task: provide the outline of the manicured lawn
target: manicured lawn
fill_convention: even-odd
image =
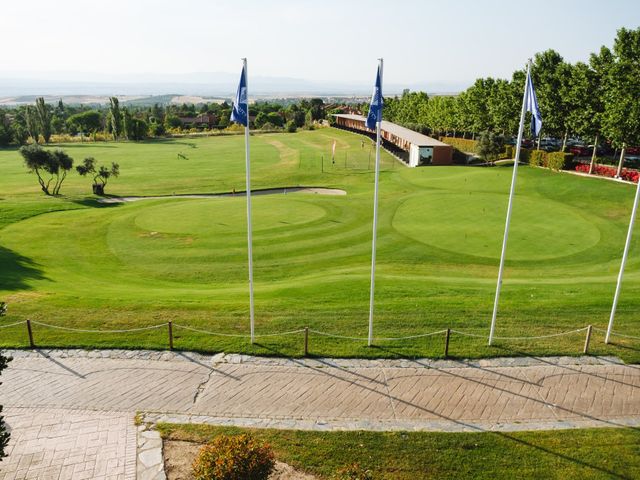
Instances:
[[[0,299],[9,302],[9,311],[0,326],[27,319],[68,327],[88,329],[127,329],[174,321],[175,346],[182,349],[292,355],[302,355],[302,334],[260,338],[253,347],[245,338],[209,336],[183,329],[180,325],[229,334],[249,333],[246,245],[246,206],[244,197],[148,200],[122,205],[103,205],[90,194],[90,181],[71,173],[58,199],[40,194],[35,177],[26,173],[16,150],[0,150]],[[256,333],[263,334],[309,328],[342,336],[365,337],[367,332],[373,183],[373,156],[368,140],[363,149],[360,136],[330,128],[293,134],[258,135],[251,138],[253,188],[317,186],[345,189],[347,196],[295,193],[253,197]],[[384,152],[381,179],[375,329],[377,337],[399,337],[451,328],[486,336],[492,308],[511,168],[445,167],[406,169]],[[587,326],[606,327],[634,192],[634,187],[525,167],[520,169],[497,330],[499,336],[544,335]],[[244,149],[242,136],[136,142],[61,145],[77,160],[93,155],[100,163],[120,162],[122,175],[107,186],[108,195],[145,195],[242,191],[244,187]],[[378,341],[374,349],[359,341],[310,334],[310,354],[342,356],[442,356],[442,336],[400,341]],[[495,348],[487,348],[484,339],[453,334],[450,354],[468,357],[529,354],[579,354],[584,338],[584,333],[534,341],[499,341]],[[75,333],[34,325],[35,341],[42,346],[167,348],[167,328],[119,334]],[[615,328],[619,333],[640,336],[637,312],[640,299],[640,232],[636,230]],[[617,337],[615,346],[604,347],[601,333],[596,331],[591,352],[617,354],[630,361],[640,361],[640,341]],[[25,325],[0,330],[0,346],[26,346]],[[331,160],[331,144],[337,140],[335,164]]]
[[[355,463],[371,471],[375,479],[403,480],[434,479],[631,479],[640,477],[640,433],[635,429],[597,429],[509,433],[359,432],[324,432],[246,429],[192,425],[159,424],[158,428],[165,440],[182,440],[204,443],[221,434],[236,434],[248,432],[271,445],[278,459],[322,478],[330,478],[340,468]]]

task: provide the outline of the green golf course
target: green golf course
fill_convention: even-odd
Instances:
[[[253,219],[256,344],[243,337],[206,335],[180,326],[233,335],[249,334],[249,308],[245,197],[241,194],[209,198],[174,198],[170,195],[244,192],[244,138],[240,135],[133,142],[64,144],[50,147],[63,149],[79,163],[91,155],[101,164],[120,163],[121,176],[106,186],[108,196],[169,196],[126,203],[101,203],[91,192],[91,180],[70,172],[59,197],[47,197],[40,191],[35,175],[28,173],[17,149],[0,151],[0,297],[9,307],[0,327],[25,320],[84,330],[125,330],[173,322],[174,344],[178,349],[300,356],[303,352],[303,333],[280,336],[259,336],[304,328],[345,337],[367,337],[375,152],[369,139],[336,129],[327,128],[290,134],[258,134],[251,137],[252,189],[306,186],[344,190],[346,195],[286,192],[253,196]],[[309,350],[312,355],[353,357],[443,356],[443,335],[400,340],[381,338],[411,336],[450,328],[478,336],[452,335],[449,353],[456,358],[529,354],[581,354],[586,332],[533,340],[499,340],[490,348],[486,344],[493,303],[512,167],[429,167],[408,169],[383,150],[381,168],[374,336],[380,338],[371,349],[364,341],[310,333]],[[519,171],[496,334],[500,337],[544,336],[591,326],[606,328],[636,187],[523,166]],[[37,346],[167,349],[167,327],[122,333],[72,332],[35,324],[32,329]],[[614,329],[622,335],[640,336],[640,227],[635,231]],[[614,354],[630,361],[640,361],[640,340],[617,336],[608,347],[596,329],[589,352],[596,354]],[[28,347],[27,327],[23,324],[0,329],[0,347]],[[335,160],[330,157],[333,141],[337,141]]]

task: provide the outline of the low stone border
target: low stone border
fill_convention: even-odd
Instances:
[[[166,480],[166,475],[164,469],[164,462],[162,449],[163,445],[159,432],[150,429],[149,425],[142,424],[137,427],[137,464],[136,471],[137,473],[136,480]]]
[[[351,359],[329,358],[299,358],[261,357],[239,354],[229,354],[221,353],[209,355],[185,351],[123,350],[45,349],[25,350],[5,349],[4,352],[9,356],[16,358],[96,358],[138,360],[173,361],[196,362],[208,364],[241,364],[275,366],[301,366],[313,368],[333,367],[338,368],[413,368],[420,367],[441,369],[446,368],[510,367],[592,365],[609,365],[613,364],[624,365],[622,360],[614,356],[575,356],[523,357],[501,357],[482,359],[436,360],[427,358],[409,359]]]
[[[451,421],[433,420],[429,421],[413,420],[360,420],[356,419],[348,420],[319,420],[295,418],[277,418],[217,417],[213,416],[157,413],[143,413],[144,421],[154,425],[158,423],[189,424],[202,424],[218,426],[231,426],[247,428],[256,428],[294,430],[325,431],[368,431],[387,432],[391,431],[438,432],[507,432],[541,430],[557,430],[582,428],[629,427],[636,428],[640,427],[640,417],[626,417],[606,420],[588,419],[539,421],[512,423],[464,421]]]

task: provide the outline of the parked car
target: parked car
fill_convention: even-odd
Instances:
[[[625,149],[625,154],[634,155],[640,155],[640,146],[630,146]]]
[[[590,148],[586,146],[582,145],[574,145],[569,148],[568,151],[578,157],[582,157],[591,156],[593,151],[592,149],[593,147]]]

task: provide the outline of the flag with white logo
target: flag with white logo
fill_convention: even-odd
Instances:
[[[248,127],[248,99],[247,90],[246,71],[243,65],[243,67],[235,100],[233,106],[230,120]]]
[[[372,96],[366,123],[367,128],[372,130],[376,129],[376,123],[380,123],[382,120],[382,114],[383,102],[381,86],[381,73],[379,65],[377,72],[375,85]]]
[[[526,102],[526,111],[530,112],[532,113],[531,124],[531,131],[533,136],[537,137],[540,132],[542,125],[542,118],[533,84],[530,72],[527,78],[527,94],[525,102]]]

